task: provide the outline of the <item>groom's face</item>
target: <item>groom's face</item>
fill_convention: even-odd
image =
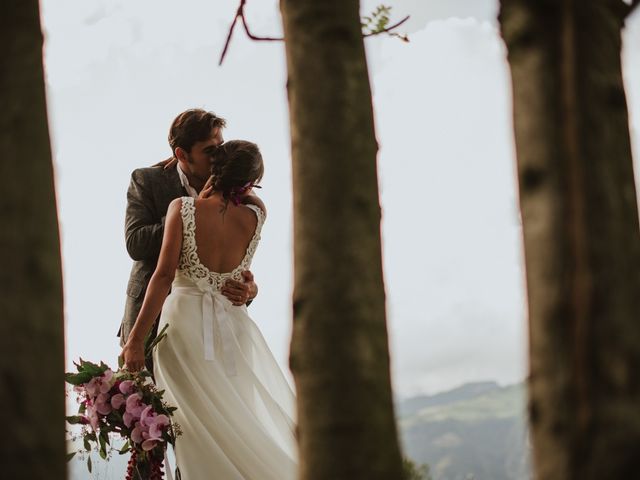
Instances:
[[[210,175],[212,153],[217,147],[223,143],[222,129],[217,127],[211,130],[210,136],[206,139],[195,143],[188,154],[187,159],[188,165],[192,175],[201,181],[206,182]]]

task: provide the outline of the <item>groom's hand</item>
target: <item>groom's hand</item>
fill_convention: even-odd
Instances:
[[[240,306],[249,303],[254,299],[258,292],[258,287],[254,280],[253,274],[248,270],[242,272],[243,282],[236,281],[231,279],[226,281],[222,289],[221,293],[227,297],[231,301],[233,305]]]

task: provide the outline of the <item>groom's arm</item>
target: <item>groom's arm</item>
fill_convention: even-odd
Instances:
[[[125,221],[125,238],[127,251],[132,259],[136,261],[159,257],[164,228],[164,216],[159,222],[152,210],[153,201],[148,180],[141,169],[133,171],[127,194],[127,203]]]

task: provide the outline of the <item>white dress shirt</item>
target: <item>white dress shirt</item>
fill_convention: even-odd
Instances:
[[[188,179],[186,175],[182,170],[179,163],[177,165],[177,171],[182,185],[185,189],[187,191],[188,195],[195,199],[198,197],[198,193],[190,184]]]

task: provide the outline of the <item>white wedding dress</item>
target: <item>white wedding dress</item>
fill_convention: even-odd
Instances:
[[[178,408],[172,419],[181,426],[182,434],[177,439],[175,453],[182,480],[294,480],[297,472],[297,447],[294,435],[295,421],[295,396],[258,328],[248,315],[246,306],[235,306],[219,292],[225,281],[230,278],[241,280],[241,271],[248,269],[259,240],[264,214],[259,207],[248,205],[257,215],[257,227],[241,264],[230,273],[211,272],[200,262],[195,241],[195,207],[193,198],[183,196],[181,211],[183,223],[183,242],[181,256],[171,292],[163,305],[159,329],[168,324],[167,337],[160,342],[153,353],[155,378],[158,388],[165,391],[164,397],[168,403]]]

